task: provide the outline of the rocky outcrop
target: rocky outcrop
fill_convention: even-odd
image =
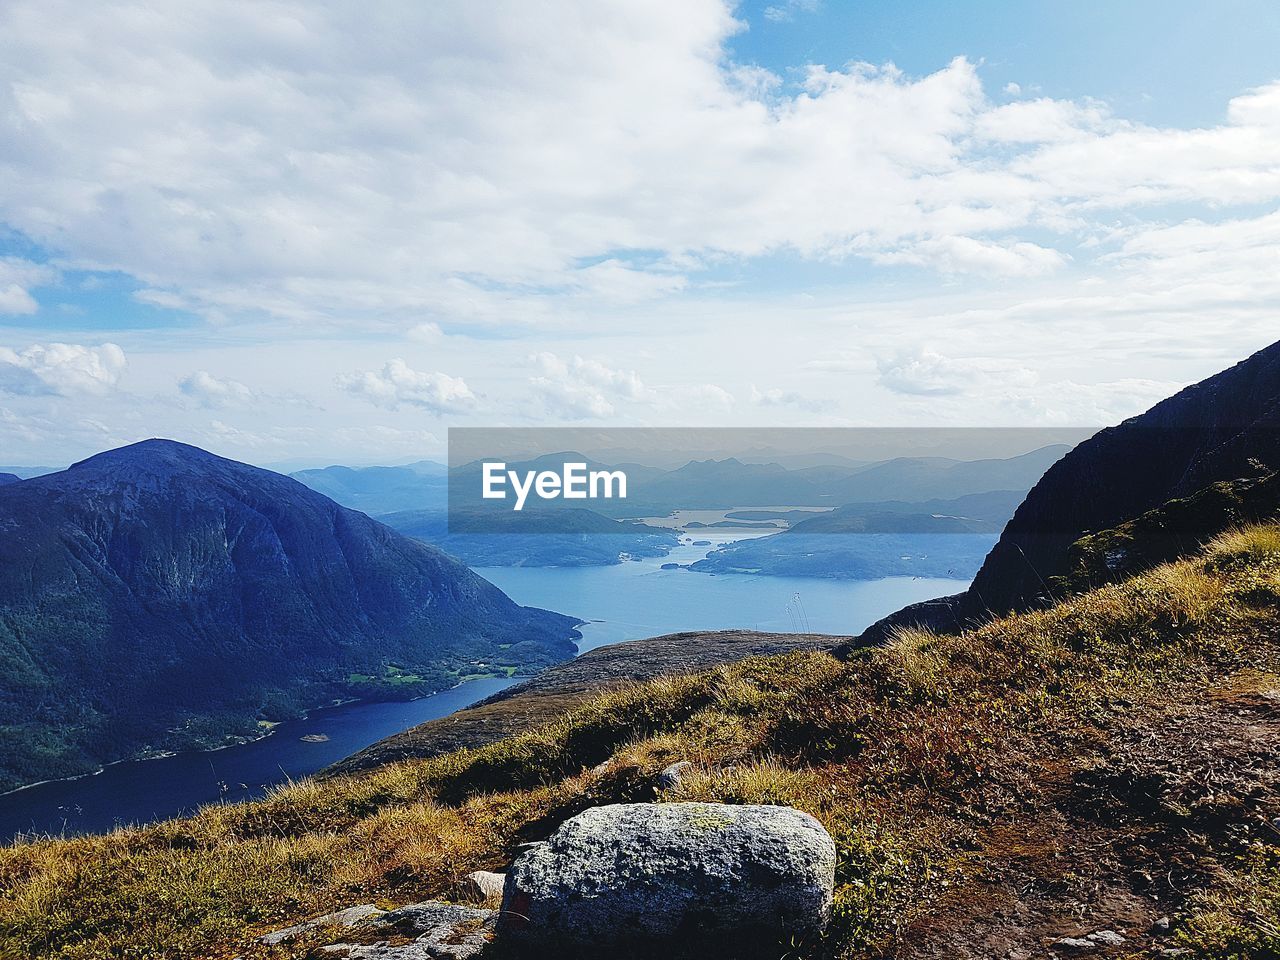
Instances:
[[[434,901],[427,901],[384,912],[372,906],[357,907],[324,916],[262,937],[259,942],[269,945],[279,945],[309,932],[328,927],[344,927],[352,932],[348,935],[354,942],[340,942],[316,948],[309,956],[332,957],[336,960],[468,960],[481,954],[492,940],[497,915],[495,911]]]
[[[827,922],[832,904],[836,851],[832,839],[816,819],[792,808],[699,803],[619,804],[590,809],[566,821],[546,842],[530,848],[516,860],[508,872],[499,935],[538,953],[565,950],[575,955],[653,955],[652,950],[694,955],[711,948],[717,956],[775,955],[780,942],[818,936]]]

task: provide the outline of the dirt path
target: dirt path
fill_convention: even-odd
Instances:
[[[1245,670],[1211,686],[1194,686],[1141,706],[1121,705],[1086,735],[1074,736],[1048,756],[1012,759],[1007,775],[1021,762],[1023,775],[1005,779],[1023,789],[1023,797],[1006,816],[979,831],[960,877],[902,933],[893,955],[915,958],[1013,958],[1091,956],[1190,956],[1161,927],[1161,917],[1176,921],[1191,895],[1222,880],[1225,865],[1265,838],[1274,843],[1280,836],[1271,821],[1280,815],[1280,676],[1265,670]]]

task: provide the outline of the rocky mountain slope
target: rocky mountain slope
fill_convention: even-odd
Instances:
[[[894,624],[918,623],[951,631],[994,614],[1026,609],[1052,599],[1052,581],[1069,573],[1071,546],[1084,535],[1114,527],[1178,498],[1188,497],[1213,483],[1260,476],[1280,468],[1280,341],[1213,377],[1187,388],[1136,417],[1102,431],[1077,446],[1051,466],[1022,502],[964,595],[913,606],[869,628],[866,641],[883,639]],[[1197,542],[1189,535],[1185,545],[1193,550]]]
[[[260,722],[352,694],[356,675],[363,695],[377,694],[368,681],[396,668],[383,693],[400,697],[450,686],[458,675],[506,666],[528,671],[571,656],[574,619],[521,606],[441,552],[404,536],[287,478],[174,442],[154,440],[100,454],[65,471],[0,487],[0,787],[85,772],[143,749],[217,744],[226,734],[254,735]]]

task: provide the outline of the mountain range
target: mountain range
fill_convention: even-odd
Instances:
[[[442,689],[464,674],[529,672],[573,655],[574,618],[520,606],[456,560],[332,500],[289,478],[170,441],[152,440],[97,455],[62,472],[0,486],[0,788],[90,771],[101,764],[147,751],[217,744],[229,734],[256,736],[262,723],[351,696],[405,697]]]

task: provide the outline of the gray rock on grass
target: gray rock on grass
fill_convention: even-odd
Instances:
[[[576,955],[639,952],[665,943],[690,951],[703,941],[724,956],[775,955],[778,943],[817,936],[830,918],[836,857],[835,845],[818,820],[787,807],[693,803],[665,804],[619,804],[590,809],[564,822],[545,844],[523,852],[508,872],[498,935],[540,950],[569,949]]]

